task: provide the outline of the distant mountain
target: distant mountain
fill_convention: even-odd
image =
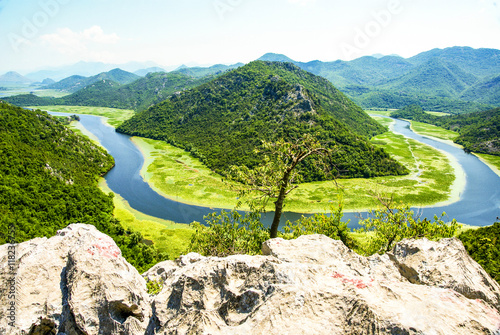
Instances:
[[[220,64],[207,67],[192,67],[182,66],[175,71],[179,72],[195,78],[200,78],[204,77],[208,75],[217,75],[221,74],[226,71],[230,70],[235,69],[244,65],[243,63],[238,63],[231,65],[224,65]]]
[[[280,54],[271,53],[267,53],[264,55],[257,59],[262,61],[281,62],[290,62],[295,63],[295,61],[284,55]]]
[[[42,88],[49,89],[54,89],[69,92],[74,92],[82,88],[86,85],[88,84],[88,78],[83,76],[75,75],[73,75],[58,82],[48,85]]]
[[[131,62],[124,64],[110,64],[99,62],[83,62],[83,61],[75,64],[42,70],[30,73],[25,76],[35,81],[41,81],[46,78],[52,78],[57,81],[59,81],[70,76],[77,75],[87,77],[91,77],[103,72],[107,72],[113,69],[118,68],[125,70],[123,71],[131,72],[154,67],[160,67],[159,65],[153,62]],[[170,67],[168,71],[173,70]]]
[[[330,147],[338,145],[338,150],[334,155],[332,168],[342,177],[371,176],[407,173],[406,169],[390,158],[383,150],[374,148],[367,138],[386,130],[325,79],[302,70],[293,64],[286,63],[255,61],[224,74],[209,82],[179,94],[136,115],[121,125],[117,130],[132,135],[161,139],[190,151],[215,171],[224,175],[231,164],[253,166],[259,162],[259,157],[253,154],[254,149],[260,147],[262,140],[275,140],[281,137],[290,140],[308,132]],[[316,171],[309,163],[302,172],[306,180],[320,180],[326,178],[322,171]]]
[[[143,77],[150,73],[159,72],[166,72],[163,68],[157,67],[150,67],[150,68],[138,70],[133,73],[139,76]]]
[[[345,93],[358,104],[366,108],[401,108],[409,104],[419,104],[427,110],[432,110],[458,113],[479,111],[489,109],[498,104],[498,95],[494,92],[484,90],[494,84],[486,82],[493,77],[500,75],[500,50],[490,49],[476,49],[465,47],[453,47],[444,49],[434,49],[407,59],[394,55],[379,57],[366,56],[350,61],[343,61],[339,60],[332,62],[313,61],[305,63],[293,61],[283,55],[267,54],[265,58],[276,61],[288,60],[305,70],[328,79],[332,83],[340,90]],[[483,89],[473,89],[474,85],[478,85],[484,80]],[[472,94],[482,92],[479,96]]]
[[[453,64],[461,68],[461,69],[478,77],[490,76],[493,74],[500,74],[500,50],[492,49],[486,49],[482,48],[478,49],[474,49],[469,47],[451,47],[444,49],[434,49],[417,55],[408,59],[409,62],[416,65],[419,65],[427,62],[434,58]]]
[[[400,92],[413,93],[425,93],[434,95],[440,97],[446,97],[450,98],[458,96],[465,90],[477,82],[478,78],[471,74],[466,72],[456,65],[438,58],[431,58],[429,61],[418,66],[396,79],[389,82],[382,87],[394,89]]]
[[[44,87],[42,88],[49,89],[55,89],[72,93],[77,91],[98,81],[109,80],[119,84],[127,84],[132,82],[142,77],[132,73],[124,71],[120,69],[114,69],[108,72],[104,72],[97,75],[91,77],[87,77],[79,76],[75,75],[64,79],[56,83]]]
[[[214,78],[213,76],[208,76],[201,78],[194,78],[179,72],[172,72],[168,73],[158,72],[154,72],[129,84],[121,85],[109,79],[98,80],[71,94],[61,98],[39,97],[32,94],[28,94],[9,97],[3,100],[19,106],[71,105],[80,106],[93,106],[119,108],[138,110],[142,110],[147,108],[154,104],[164,101],[173,94],[197,86]]]
[[[378,53],[372,55],[370,56],[378,59],[389,56],[400,57],[400,56],[396,54],[386,55]]]
[[[12,71],[10,71],[0,76],[0,84],[29,84],[33,81],[32,80],[19,74],[19,73]]]
[[[51,85],[56,83],[53,79],[49,78],[44,79],[41,83],[41,85],[48,86],[46,85]]]

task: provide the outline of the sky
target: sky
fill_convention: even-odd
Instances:
[[[0,0],[0,74],[13,70],[25,74],[31,71],[73,64],[82,61],[121,64],[133,61],[150,61],[164,67],[184,64],[193,65],[233,64],[239,62],[247,63],[269,52],[284,54],[296,61],[322,60],[320,61],[351,60],[365,55],[382,54],[396,54],[406,58],[431,49],[458,46],[500,49],[500,0],[249,0],[6,0]]]

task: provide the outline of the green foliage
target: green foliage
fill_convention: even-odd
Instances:
[[[166,101],[137,114],[116,129],[121,132],[165,141],[190,152],[215,172],[225,174],[230,165],[242,165],[252,168],[262,161],[262,157],[253,154],[254,148],[260,148],[262,141],[274,142],[281,138],[288,140],[300,137],[303,133],[315,134],[315,138],[331,148],[336,145],[340,148],[332,159],[336,164],[334,173],[342,177],[357,177],[405,174],[407,170],[389,157],[386,152],[373,146],[366,138],[384,132],[384,128],[324,79],[303,71],[290,63],[268,63],[257,61],[232,71],[196,88],[176,95]],[[308,163],[301,169],[305,181],[321,180],[325,177]]]
[[[328,170],[325,157],[329,154],[329,150],[323,148],[319,142],[314,139],[312,135],[304,133],[303,137],[292,142],[287,142],[281,139],[274,143],[263,141],[262,148],[268,152],[264,154],[263,162],[252,170],[245,166],[242,167],[232,166],[231,171],[238,181],[241,181],[243,187],[240,191],[240,196],[247,194],[252,191],[260,193],[260,207],[264,209],[269,199],[276,199],[274,202],[275,206],[274,217],[270,231],[271,238],[276,237],[285,199],[288,194],[298,187],[297,183],[301,181],[302,177],[298,171],[299,164],[309,159],[313,161],[313,166],[318,170],[325,174]]]
[[[422,219],[415,217],[409,205],[402,204],[394,204],[392,198],[386,198],[378,197],[383,207],[369,213],[373,216],[359,222],[362,227],[359,231],[371,234],[368,244],[362,247],[361,252],[368,255],[375,253],[384,253],[392,249],[396,243],[406,238],[427,238],[431,240],[436,240],[442,238],[452,237],[458,228],[457,222],[453,219],[450,224],[446,224],[442,219],[446,214],[442,214],[441,219],[434,215],[434,221],[431,221],[426,218]]]
[[[156,295],[160,293],[163,288],[163,286],[162,282],[158,280],[153,280],[155,281],[149,281],[146,283],[147,287],[147,290],[148,294],[152,295]]]
[[[324,214],[315,214],[309,217],[302,216],[298,221],[292,222],[288,221],[283,229],[286,238],[297,238],[302,235],[318,234],[322,234],[336,240],[340,240],[347,246],[352,249],[357,249],[358,245],[357,244],[350,234],[350,230],[348,227],[349,219],[346,223],[342,221],[343,213],[343,202],[341,199],[339,202],[338,208],[330,207],[331,214],[328,216]]]
[[[145,245],[140,234],[125,230],[113,216],[113,194],[104,194],[97,186],[98,178],[106,173],[114,164],[113,158],[104,150],[85,138],[78,136],[54,118],[39,110],[31,111],[0,102],[0,244],[10,242],[8,233],[14,230],[17,244],[36,237],[50,237],[55,235],[57,231],[73,223],[93,224],[100,231],[112,237],[120,248],[125,258],[141,272],[165,257],[158,253],[153,247]]]
[[[500,283],[500,222],[495,222],[492,226],[484,227],[478,229],[465,231],[458,236],[458,237],[463,243],[470,256],[484,268],[493,279]]]
[[[223,210],[220,214],[212,213],[206,216],[205,220],[208,226],[204,226],[197,222],[192,223],[191,227],[197,231],[193,234],[188,252],[197,252],[203,255],[209,256],[224,256],[236,254],[248,254],[252,255],[261,254],[262,243],[270,238],[269,232],[265,229],[260,221],[260,214],[257,212],[252,212],[241,215],[235,210],[228,212]]]
[[[500,155],[500,108],[498,108],[482,112],[458,115],[442,116],[442,117],[429,114],[424,112],[420,106],[416,105],[412,105],[391,113],[392,117],[408,119],[431,124],[450,130],[456,131],[460,134],[453,142],[463,145],[466,151],[470,151],[494,155]]]

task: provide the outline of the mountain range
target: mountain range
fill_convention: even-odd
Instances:
[[[434,49],[406,59],[398,56],[386,56],[379,58],[367,56],[350,61],[343,61],[339,60],[332,62],[311,61],[306,63],[294,61],[283,55],[275,54],[266,54],[259,59],[270,61],[289,61],[303,69],[326,78],[360,105],[366,108],[400,108],[412,104],[420,104],[425,110],[443,111],[456,113],[485,110],[498,105],[498,94],[491,94],[491,91],[498,92],[500,88],[499,80],[494,79],[500,75],[500,50],[492,49],[475,49],[467,47],[454,47],[443,49]],[[480,92],[488,93],[483,95],[475,95]]]
[[[395,55],[378,57],[366,56],[350,61],[337,60],[332,62],[312,61],[307,63],[295,61],[285,55],[270,53],[264,55],[258,60],[292,63],[304,70],[328,79],[332,84],[363,108],[399,109],[409,105],[418,104],[425,110],[448,112],[455,114],[487,110],[500,105],[500,50],[490,49],[475,49],[467,47],[453,47],[444,49],[434,49],[406,59]],[[99,81],[108,81],[108,85],[104,85],[104,90],[95,93],[103,98],[105,91],[113,96],[108,99],[92,99],[101,106],[113,107],[117,104],[106,104],[108,100],[126,100],[130,97],[118,97],[119,92],[129,92],[125,90],[117,91],[118,84],[127,84],[150,72],[163,72],[164,68],[150,67],[136,72],[135,74],[117,69],[88,77],[73,75],[58,82],[44,87],[73,93]],[[189,67],[184,65],[176,68],[175,72],[182,73],[195,79],[205,76],[219,75],[229,70],[241,67],[242,63],[230,65],[216,65],[209,67]],[[149,77],[154,82],[140,85],[154,91],[164,91],[162,86],[153,87],[156,79]],[[150,105],[135,101],[123,108],[138,108]],[[67,101],[82,101],[78,98],[70,97]],[[148,91],[144,95],[152,96],[152,92]],[[31,103],[37,99],[29,97]],[[112,86],[117,90],[110,93]],[[21,98],[14,100],[23,103]],[[90,65],[86,62],[84,68]]]

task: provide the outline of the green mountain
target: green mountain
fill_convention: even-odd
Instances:
[[[314,61],[306,63],[291,61],[296,65],[307,71],[325,78],[359,105],[365,108],[402,108],[409,104],[418,104],[428,110],[456,113],[475,112],[490,109],[498,104],[496,99],[498,95],[490,92],[485,99],[483,94],[475,96],[471,93],[463,96],[469,89],[474,92],[472,88],[480,82],[488,80],[493,76],[500,76],[500,50],[490,49],[476,49],[465,47],[453,47],[444,49],[434,49],[407,59],[397,56],[386,56],[379,58],[368,56],[349,61],[340,61],[328,62]],[[290,59],[283,55],[270,56],[270,59]],[[480,89],[478,93],[488,93]]]
[[[20,106],[36,106],[59,105],[82,106],[94,106],[141,110],[145,109],[152,105],[163,101],[176,92],[197,86],[213,78],[209,76],[197,79],[179,72],[173,72],[169,73],[151,73],[127,85],[121,85],[113,81],[106,79],[100,80],[85,87],[70,95],[60,98],[42,97],[38,97],[33,94],[28,94],[15,96],[4,98],[5,101]]]
[[[456,131],[460,134],[453,142],[464,146],[465,150],[475,152],[500,156],[500,108],[493,109],[487,111],[467,114],[446,116],[440,117],[425,113],[421,107],[417,105],[412,105],[392,113],[391,116],[433,124],[451,130]]]
[[[460,98],[464,100],[471,101],[476,101],[487,104],[496,106],[500,106],[500,75],[495,77],[484,80],[476,84],[463,92]]]
[[[56,83],[44,87],[42,88],[49,89],[55,89],[68,92],[73,93],[87,86],[99,81],[107,80],[115,82],[121,84],[127,84],[139,79],[141,77],[132,73],[124,71],[120,69],[114,69],[108,72],[104,72],[94,76],[89,77],[77,76],[71,76],[60,81]]]
[[[325,79],[304,71],[290,63],[275,63],[256,61],[221,76],[196,88],[175,95],[171,98],[136,115],[121,125],[117,130],[124,133],[163,140],[190,151],[212,169],[223,175],[230,165],[253,166],[259,162],[259,157],[252,152],[261,145],[261,140],[291,139],[306,133],[310,133],[330,147],[337,145],[338,149],[334,157],[335,169],[341,177],[371,176],[407,173],[406,169],[390,158],[383,150],[375,148],[367,139],[386,130],[376,122]],[[325,178],[324,173],[313,172],[312,166],[307,166],[303,172],[306,180],[319,180]]]
[[[483,77],[490,76],[493,74],[500,74],[500,50],[483,48],[475,49],[468,47],[449,47],[451,48],[439,49],[434,49],[417,55],[408,59],[409,62],[413,64],[418,65],[425,63],[433,59],[438,59],[455,65],[459,67],[464,71],[469,73],[477,77]]]
[[[414,93],[425,93],[440,97],[456,97],[479,80],[474,75],[467,73],[457,66],[451,63],[435,58],[433,58],[427,62],[418,66],[402,76],[385,84],[383,88],[395,90],[399,92]]]
[[[114,166],[114,159],[104,150],[86,138],[76,135],[55,118],[40,110],[34,111],[23,109],[0,101],[0,175],[0,244],[10,242],[9,232],[15,232],[15,242],[19,243],[37,237],[50,237],[55,235],[57,231],[73,223],[93,224],[97,229],[113,238],[128,261],[142,271],[159,261],[160,256],[153,247],[145,245],[140,234],[125,230],[117,220],[113,218],[113,196],[104,194],[97,185],[99,178]]]

